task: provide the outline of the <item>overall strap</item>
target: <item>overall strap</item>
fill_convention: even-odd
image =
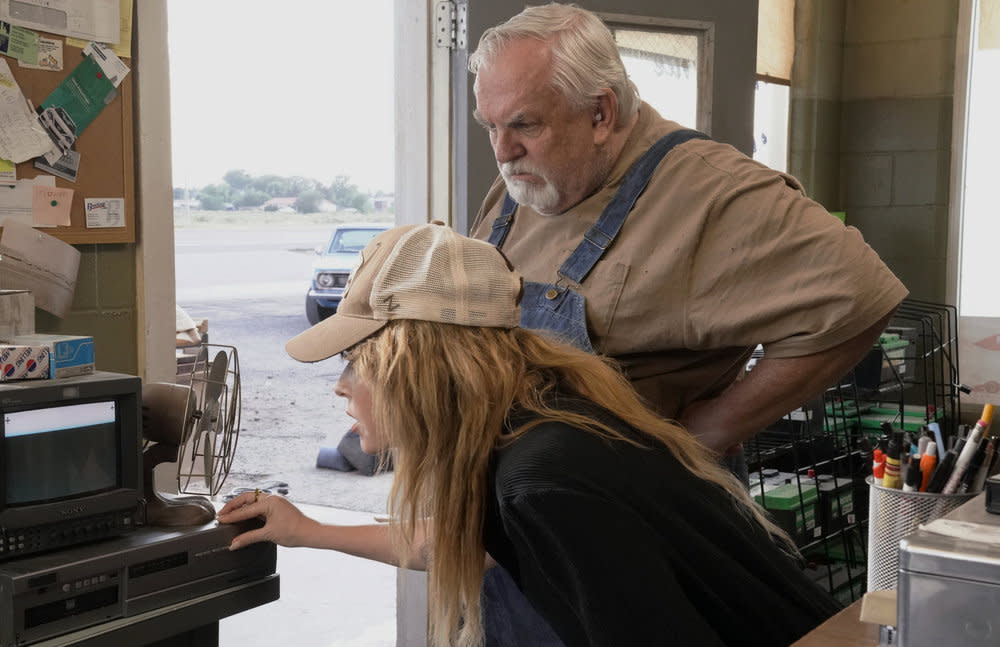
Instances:
[[[500,215],[494,221],[488,242],[496,247],[501,248],[510,230],[513,220],[513,216],[518,205],[508,193],[506,192]]]
[[[612,198],[595,224],[588,230],[579,244],[570,256],[559,269],[559,275],[575,282],[581,284],[606,251],[613,243],[633,206],[649,182],[653,173],[662,159],[672,148],[691,139],[708,139],[707,135],[694,130],[682,129],[668,134],[651,146],[629,170],[620,188]]]

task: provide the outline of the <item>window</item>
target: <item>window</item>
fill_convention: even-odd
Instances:
[[[972,389],[967,401],[982,403],[994,402],[1000,390],[1000,301],[996,298],[995,275],[996,244],[1000,237],[1000,230],[994,186],[996,181],[993,160],[1000,145],[1000,129],[995,116],[1000,107],[1000,88],[995,81],[1000,75],[1000,0],[963,0],[961,4],[956,66],[955,114],[956,128],[953,142],[952,231],[949,253],[949,288],[959,311],[959,329],[960,381]]]
[[[699,55],[701,37],[696,33],[669,31],[655,31],[616,27],[612,26],[612,31],[619,46],[619,50],[629,76],[640,90],[640,96],[657,110],[661,115],[686,127],[704,129],[698,119],[698,99],[699,63],[704,57]]]

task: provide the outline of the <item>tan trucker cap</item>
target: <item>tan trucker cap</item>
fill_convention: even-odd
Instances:
[[[302,362],[321,361],[352,347],[380,330],[391,320],[406,319],[440,322],[466,326],[511,328],[519,326],[522,279],[499,250],[491,244],[463,236],[438,223],[393,227],[373,238],[362,251],[359,264],[352,272],[336,313],[289,340],[284,347],[290,356]]]

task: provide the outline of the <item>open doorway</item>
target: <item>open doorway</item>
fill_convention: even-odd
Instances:
[[[322,449],[336,446],[351,424],[331,390],[342,367],[339,358],[309,365],[295,362],[283,351],[285,341],[310,326],[305,305],[318,249],[325,246],[335,225],[343,223],[394,223],[393,1],[379,0],[358,4],[293,1],[278,4],[249,0],[172,0],[168,6],[176,294],[178,310],[200,325],[208,344],[232,345],[238,350],[242,395],[240,433],[231,470],[221,495],[242,487],[272,487],[317,516],[336,522],[364,522],[383,512],[391,474],[368,476],[316,466]],[[298,644],[395,645],[395,569],[359,560],[348,569],[314,550],[281,549],[278,566],[283,578],[282,599],[293,600]],[[222,641],[245,642],[239,629],[222,624]],[[264,627],[278,602],[249,612],[261,615]],[[283,608],[281,625],[288,625],[289,608]],[[248,624],[244,613],[233,624]]]

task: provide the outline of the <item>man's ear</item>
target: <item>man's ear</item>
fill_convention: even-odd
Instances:
[[[598,145],[603,145],[614,132],[617,119],[618,106],[616,98],[610,89],[605,89],[598,98],[593,108],[593,112],[591,116],[594,136],[594,143]]]

